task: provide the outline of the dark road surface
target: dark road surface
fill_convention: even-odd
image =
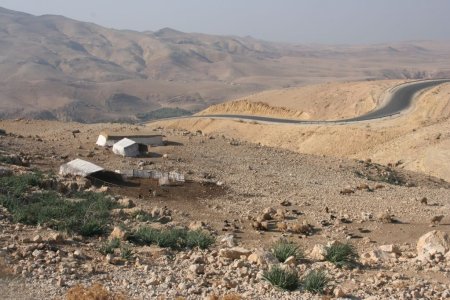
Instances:
[[[277,118],[266,117],[247,115],[219,114],[215,115],[207,115],[187,117],[188,118],[202,118],[225,119],[232,119],[256,121],[285,124],[316,124],[339,123],[343,123],[364,121],[382,118],[398,114],[410,107],[413,101],[415,94],[420,91],[443,83],[450,82],[450,79],[439,79],[437,80],[432,80],[420,81],[404,84],[396,87],[392,93],[389,101],[385,105],[358,117],[348,119],[329,121],[313,121],[293,120]]]

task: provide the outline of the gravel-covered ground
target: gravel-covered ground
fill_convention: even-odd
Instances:
[[[94,145],[97,135],[103,129],[142,132],[152,129],[127,125],[109,124],[88,125],[37,121],[0,121],[0,128],[4,128],[9,135],[0,137],[0,150],[20,155],[30,161],[32,167],[57,173],[59,165],[77,157],[91,161],[111,170],[133,168],[175,171],[185,174],[188,182],[181,186],[161,188],[142,181],[138,187],[109,186],[108,194],[130,198],[138,207],[150,212],[156,207],[167,207],[171,221],[162,226],[201,226],[216,235],[216,243],[208,250],[169,251],[154,247],[133,246],[134,259],[122,264],[115,264],[97,251],[102,242],[99,238],[82,239],[64,234],[64,243],[51,243],[52,230],[46,228],[13,224],[7,210],[1,213],[1,258],[6,266],[0,288],[5,299],[61,299],[69,288],[79,283],[99,282],[112,291],[121,291],[132,299],[150,299],[162,296],[173,300],[178,296],[190,299],[203,299],[207,296],[235,294],[245,299],[305,299],[317,297],[301,289],[293,292],[279,291],[261,279],[262,272],[272,264],[270,259],[253,259],[267,256],[272,243],[283,236],[299,245],[306,254],[306,259],[292,263],[288,268],[298,271],[301,277],[313,269],[324,269],[330,281],[326,291],[329,296],[340,295],[363,299],[372,296],[376,299],[444,299],[450,296],[450,260],[443,255],[417,261],[416,243],[420,236],[432,230],[450,232],[450,199],[449,184],[429,176],[403,171],[401,162],[396,166],[380,166],[367,161],[356,161],[302,154],[228,139],[221,136],[206,136],[199,132],[157,129],[153,131],[165,134],[168,145],[151,149],[150,158],[124,158],[113,155],[111,151]],[[312,250],[317,244],[324,245],[332,241],[349,242],[357,248],[362,264],[354,270],[340,269],[328,262],[324,262]],[[393,244],[396,251],[390,250],[364,255],[382,246]],[[237,257],[224,251],[234,245],[242,247]],[[445,216],[431,229],[432,217]],[[136,220],[128,220],[128,227],[140,226]],[[273,220],[264,220],[266,211]],[[28,169],[16,167],[16,172]],[[81,133],[72,133],[77,128]]]

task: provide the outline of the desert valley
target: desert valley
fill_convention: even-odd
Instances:
[[[302,45],[268,42],[250,37],[222,36],[183,32],[167,28],[152,32],[111,29],[54,15],[35,16],[0,8],[0,233],[0,294],[2,299],[224,299],[450,299],[450,79],[450,41],[420,41],[367,45]],[[371,119],[353,121],[399,100],[404,86],[436,82],[411,94],[411,104],[394,113]]]

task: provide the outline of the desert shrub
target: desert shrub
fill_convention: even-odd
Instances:
[[[115,249],[119,248],[121,244],[121,240],[119,238],[115,238],[106,242],[99,248],[99,252],[103,254],[103,255],[110,254],[114,253],[114,249]]]
[[[132,217],[136,219],[137,221],[142,222],[148,222],[146,221],[153,222],[157,222],[155,221],[159,218],[154,217],[150,214],[142,210],[140,210],[132,214]]]
[[[210,234],[207,232],[200,230],[196,230],[194,231],[188,231],[186,239],[186,243],[188,248],[193,248],[198,247],[201,249],[206,249],[210,247],[215,241],[214,237]]]
[[[187,248],[199,247],[204,250],[214,243],[214,238],[208,233],[200,231],[191,231],[180,228],[160,229],[156,229],[148,227],[142,227],[130,235],[129,240],[134,243],[141,244],[154,244],[164,248],[180,249]]]
[[[77,233],[87,237],[104,233],[110,218],[110,210],[116,207],[116,204],[102,194],[88,192],[75,194],[76,200],[72,199],[67,199],[53,191],[30,192],[32,188],[40,185],[42,177],[40,174],[26,174],[26,175],[7,177],[0,179],[1,188],[0,203],[12,213],[14,221],[30,225],[42,224],[54,229],[59,230]]]
[[[66,294],[66,300],[123,300],[128,299],[122,294],[112,293],[107,291],[101,284],[97,283],[88,288],[82,285],[78,285],[69,289]]]
[[[279,266],[274,266],[269,270],[264,272],[263,279],[267,281],[272,284],[272,285],[281,289],[291,291],[296,290],[299,286],[300,282],[299,281],[298,273],[294,270],[287,270],[283,269]]]
[[[322,294],[328,282],[328,280],[324,271],[313,270],[308,273],[305,277],[302,282],[302,287],[303,285],[304,289],[312,293],[321,294]]]
[[[20,197],[32,187],[36,187],[40,185],[42,181],[42,174],[38,173],[30,173],[28,174],[19,175],[15,176],[1,177],[0,180],[0,192],[1,194],[13,197]]]
[[[133,251],[130,245],[124,245],[120,248],[120,252],[121,258],[122,258],[126,260],[130,260],[132,259],[134,255],[133,256]]]
[[[172,229],[167,229],[159,230],[156,235],[155,238],[155,244],[161,247],[165,248],[180,249],[186,247],[186,240],[187,230],[175,228],[170,228]]]
[[[0,155],[0,163],[11,164],[16,164],[16,159],[15,159],[12,157],[8,156]]]
[[[285,262],[288,257],[293,256],[297,259],[302,259],[303,257],[303,252],[301,251],[297,245],[292,242],[282,239],[273,244],[271,250],[274,255],[281,263]]]
[[[357,263],[356,261],[358,257],[356,250],[353,245],[349,244],[343,244],[337,243],[330,246],[326,247],[325,259],[339,267],[354,267]]]

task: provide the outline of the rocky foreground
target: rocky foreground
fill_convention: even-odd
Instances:
[[[79,134],[69,134],[64,126],[50,134],[31,134],[37,124],[15,126],[5,122],[6,134],[0,137],[2,162],[0,170],[2,209],[0,213],[1,230],[0,287],[4,299],[69,299],[78,285],[90,286],[95,282],[102,285],[111,300],[121,294],[124,299],[308,299],[335,298],[378,299],[446,299],[450,297],[450,240],[446,213],[450,205],[448,183],[402,170],[400,161],[396,166],[380,166],[367,161],[349,161],[302,155],[215,136],[160,129],[171,143],[151,150],[161,155],[144,158],[123,158],[114,156],[109,150],[94,147],[90,126],[79,126]],[[20,194],[10,186],[10,179],[37,173],[36,168],[44,173],[37,184],[24,188],[19,200],[34,199],[32,195],[56,195],[55,203],[80,203],[79,194],[109,203],[103,232],[91,232],[72,224],[65,230],[57,230],[66,220],[48,220],[44,223],[26,224],[17,220],[31,220],[32,213],[18,215],[18,209],[5,200]],[[190,178],[183,187],[159,187],[154,185],[149,189],[100,185],[88,179],[56,176],[59,164],[78,156],[112,168],[133,166],[145,169],[177,170]],[[274,268],[298,277],[298,286],[284,285],[286,291],[265,280]],[[350,245],[356,253],[341,261],[331,259],[328,251],[337,245]],[[305,280],[312,271],[322,272],[326,279],[320,289],[312,290]],[[296,251],[282,260],[275,249],[280,240],[295,246]],[[174,232],[181,229],[174,245],[154,237],[155,233]],[[42,122],[39,130],[55,125]],[[88,208],[84,213],[86,220],[92,212]],[[194,243],[188,237],[193,233],[197,234]]]

